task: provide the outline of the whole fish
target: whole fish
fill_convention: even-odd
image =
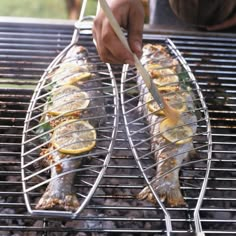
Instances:
[[[188,140],[172,142],[166,138],[160,130],[161,122],[163,122],[166,118],[163,113],[150,110],[150,105],[149,101],[150,97],[148,90],[144,83],[142,78],[139,76],[137,81],[139,88],[140,95],[138,107],[141,114],[145,115],[146,120],[150,127],[149,131],[151,138],[151,149],[155,163],[156,173],[150,182],[154,190],[163,202],[165,201],[169,206],[180,206],[186,204],[180,189],[179,173],[182,162],[187,159],[189,153],[193,151],[193,146],[192,137],[188,137]],[[177,81],[176,75],[181,72],[181,68],[177,60],[172,58],[166,49],[160,45],[153,45],[149,44],[144,47],[142,61],[149,72],[152,78],[157,80],[157,82],[160,86],[158,89],[163,93],[164,99],[169,98],[172,105],[185,107],[181,113],[180,120],[176,126],[178,126],[180,121],[180,130],[187,126],[191,129],[192,136],[196,133],[197,116],[193,113],[194,107],[193,98],[191,93],[188,89],[181,87],[181,81]],[[136,197],[141,200],[146,199],[152,203],[156,203],[155,197],[149,187],[145,187]],[[177,104],[179,99],[183,103],[181,104]],[[171,132],[171,128],[169,131],[166,132]]]
[[[80,205],[79,201],[73,188],[74,180],[76,174],[75,170],[78,169],[89,156],[89,152],[85,150],[81,153],[76,153],[70,154],[63,152],[63,148],[74,147],[77,143],[73,144],[74,138],[78,132],[83,132],[78,124],[86,124],[90,129],[94,128],[94,137],[96,137],[95,131],[97,127],[105,121],[106,115],[104,105],[104,99],[101,82],[93,73],[94,68],[88,60],[88,51],[85,47],[74,45],[68,52],[62,60],[60,64],[47,78],[51,82],[52,92],[55,88],[56,92],[49,96],[44,107],[44,115],[41,120],[41,125],[38,131],[42,139],[47,140],[47,145],[42,148],[41,155],[44,155],[44,162],[51,167],[51,176],[50,181],[44,193],[36,205],[36,209],[53,209],[75,211]],[[81,109],[77,109],[77,95],[86,92],[86,96],[82,99],[86,100],[87,107]],[[54,145],[54,140],[61,144],[61,148]],[[91,147],[91,151],[96,144],[96,140],[94,140]],[[59,132],[63,133],[59,136],[54,135]],[[66,138],[72,141],[66,144]],[[85,139],[83,142],[87,142]],[[47,135],[42,134],[47,133]]]

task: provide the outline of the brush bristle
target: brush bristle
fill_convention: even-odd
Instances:
[[[178,122],[180,118],[180,114],[178,110],[175,109],[168,105],[166,101],[165,100],[164,98],[163,101],[164,106],[163,110],[167,118],[173,122],[173,123],[177,123]]]

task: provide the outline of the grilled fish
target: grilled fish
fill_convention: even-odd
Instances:
[[[192,112],[194,109],[193,96],[189,90],[183,86],[177,75],[182,70],[177,60],[173,59],[164,47],[159,45],[149,45],[144,46],[142,62],[144,63],[158,89],[169,104],[179,110],[181,114],[178,123],[170,127],[163,133],[163,124],[171,124],[164,115],[163,111],[157,109],[158,105],[153,101],[150,102],[150,95],[141,77],[139,76],[137,81],[139,88],[140,95],[138,107],[140,112],[145,116],[150,128],[149,130],[151,138],[151,148],[154,158],[156,173],[150,183],[154,190],[163,202],[165,201],[168,205],[173,207],[177,206],[186,205],[180,189],[179,175],[180,167],[183,161],[186,160],[189,154],[193,149],[192,137],[196,131],[197,116]],[[152,192],[149,187],[145,187],[136,197],[141,200],[146,199],[154,204],[156,200]],[[189,137],[181,137],[181,133],[184,128],[188,130]],[[174,133],[178,131],[180,137],[174,138]]]
[[[53,91],[47,100],[48,100],[44,107],[44,116],[42,117],[40,129],[38,133],[44,133],[49,130],[49,135],[41,135],[48,140],[47,145],[42,150],[41,155],[44,155],[44,162],[51,167],[51,176],[50,181],[43,195],[36,205],[36,209],[53,209],[74,211],[78,208],[80,204],[73,187],[74,180],[76,173],[74,170],[80,167],[88,156],[88,152],[94,148],[97,140],[90,140],[86,141],[86,136],[81,143],[89,146],[81,148],[76,141],[76,135],[80,132],[82,136],[84,131],[81,127],[88,129],[92,135],[92,139],[96,139],[96,128],[105,121],[105,117],[104,98],[101,89],[101,83],[97,77],[93,74],[93,68],[88,60],[88,52],[86,48],[79,46],[73,46],[64,57],[59,67],[51,73],[48,77],[52,85],[51,91]],[[78,98],[82,103],[86,103],[86,107],[78,108]]]

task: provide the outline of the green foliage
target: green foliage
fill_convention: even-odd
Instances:
[[[0,3],[0,16],[4,16],[25,17],[44,18],[61,19],[67,19],[67,14],[66,9],[65,0],[1,0]],[[96,5],[97,1],[95,0],[88,0],[86,11],[86,15],[94,15],[96,11]]]
[[[40,140],[44,143],[47,143],[50,139],[50,135],[49,131],[51,130],[51,127],[49,123],[44,121],[43,119],[41,122],[41,125],[37,128],[36,132],[37,133],[35,134],[40,136]]]

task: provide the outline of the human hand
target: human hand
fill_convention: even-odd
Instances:
[[[128,34],[128,42],[131,49],[139,58],[142,53],[142,36],[144,20],[144,11],[143,6],[141,0],[106,0],[111,9],[120,26],[127,30]],[[118,38],[110,25],[108,20],[105,15],[101,9],[97,15],[94,21],[93,32],[93,36],[96,43],[97,49],[102,61],[111,63],[120,64],[134,64],[133,56],[123,45]]]

